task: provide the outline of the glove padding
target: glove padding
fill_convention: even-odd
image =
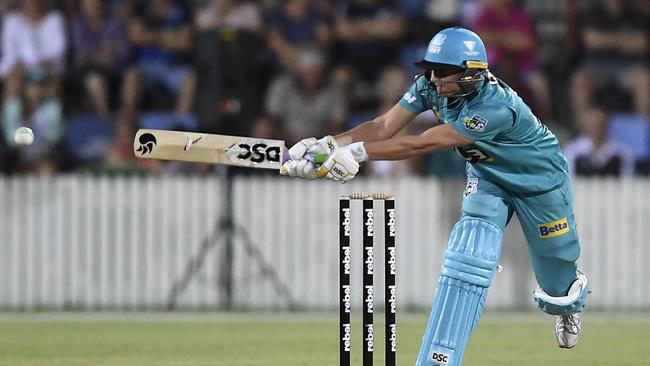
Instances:
[[[297,177],[305,179],[314,179],[318,178],[317,174],[317,170],[313,162],[306,159],[301,159],[297,160],[289,160],[284,163],[279,172],[283,175],[287,175],[291,177]]]
[[[308,160],[313,160],[313,157],[319,155],[328,155],[338,147],[336,140],[331,136],[329,135],[317,140],[313,137],[307,138],[300,141],[294,145],[289,149],[289,155],[292,160],[299,160],[305,158]]]
[[[317,173],[317,177],[323,177],[344,183],[353,179],[359,171],[360,164],[355,159],[351,151],[345,147],[334,150],[327,159],[320,167]]]

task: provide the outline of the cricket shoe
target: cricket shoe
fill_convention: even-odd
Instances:
[[[580,313],[575,313],[555,317],[556,319],[555,334],[560,348],[570,349],[575,346],[580,336],[581,330]]]

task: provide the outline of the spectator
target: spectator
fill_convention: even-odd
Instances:
[[[196,73],[201,76],[197,79],[196,112],[200,131],[222,134],[250,136],[256,120],[262,112],[264,95],[275,68],[274,56],[266,45],[266,36],[263,32],[263,7],[258,1],[233,0],[203,0],[195,13],[196,34],[195,39],[195,55],[194,64]]]
[[[550,118],[549,88],[547,81],[538,69],[536,61],[536,40],[533,20],[524,10],[520,8],[511,0],[484,0],[484,7],[470,27],[481,36],[485,43],[492,72],[521,93],[523,98],[532,106],[537,116],[543,119]]]
[[[139,4],[136,14],[129,27],[129,37],[136,49],[136,61],[140,78],[146,91],[160,90],[160,86],[173,94],[177,98],[175,110],[177,117],[182,120],[189,118],[193,105],[196,79],[191,62],[191,52],[193,48],[193,39],[192,18],[186,3],[172,0],[153,0]],[[140,95],[140,87],[136,84],[137,90],[130,90],[126,92],[130,95]]]
[[[123,83],[120,106],[128,113],[133,113],[135,109],[135,95],[131,95],[126,92],[133,91],[137,82],[135,70],[127,68],[129,59],[129,45],[123,24],[109,15],[107,3],[100,0],[81,0],[81,6],[80,13],[72,19],[70,26],[72,39],[72,59],[74,66],[74,77],[78,78],[96,113],[103,116],[108,116],[110,108],[110,100],[109,91],[114,88],[109,87]]]
[[[407,21],[408,35],[409,40],[421,43],[427,44],[432,35],[442,29],[458,25],[462,9],[463,16],[467,16],[468,8],[462,0],[402,0],[400,3]]]
[[[262,10],[259,4],[253,1],[239,0],[204,0],[198,3],[196,10],[195,24],[198,31],[202,31],[210,29],[229,28],[249,31],[255,33],[261,32],[262,26]]]
[[[11,148],[14,144],[13,136],[16,129],[21,126],[31,127],[34,132],[35,139],[33,144],[19,151],[18,158],[21,168],[41,173],[51,173],[56,169],[55,148],[62,136],[63,128],[61,106],[58,95],[66,43],[63,18],[59,13],[48,10],[43,1],[37,0],[21,0],[19,10],[5,15],[2,27],[2,59],[0,63],[0,73],[4,81],[4,89],[2,113],[2,123],[5,142]]]
[[[294,71],[284,73],[272,82],[267,95],[266,104],[267,116],[261,118],[254,130],[254,135],[260,137],[284,139],[289,145],[297,142],[299,136],[333,134],[340,130],[345,117],[344,97],[341,88],[326,76],[326,60],[323,53],[319,49],[299,49]]]
[[[20,7],[18,11],[8,13],[3,20],[2,53],[2,59],[0,63],[0,74],[5,80],[5,96],[11,96],[18,95],[27,77],[47,81],[48,91],[53,95],[57,92],[60,76],[64,63],[64,55],[66,46],[63,19],[59,13],[48,10],[41,0],[20,0]]]
[[[609,117],[603,110],[595,109],[586,112],[582,121],[583,134],[567,146],[565,150],[571,174],[578,176],[612,176],[616,177],[629,176],[634,173],[634,159],[632,155],[626,147],[608,139],[608,129]]]
[[[601,0],[596,7],[586,13],[581,33],[584,50],[582,65],[573,74],[571,89],[575,112],[578,117],[590,106],[596,90],[606,89],[607,95],[602,102],[612,101],[612,87],[624,89],[630,93],[635,114],[650,117],[650,69],[648,63],[650,44],[649,36],[647,31],[648,13],[634,7],[628,0]]]
[[[271,14],[269,21],[269,27],[268,38],[269,46],[274,52],[276,56],[284,67],[289,70],[295,67],[297,47],[317,46],[325,50],[330,46],[333,39],[333,33],[326,15],[310,0],[287,0],[276,8]]]
[[[405,31],[404,19],[397,7],[387,0],[353,0],[346,6],[336,22],[336,34],[340,42],[340,61],[342,65],[338,73],[341,80],[345,82],[355,81],[358,77],[367,82],[374,83],[383,71],[399,62],[399,42]]]

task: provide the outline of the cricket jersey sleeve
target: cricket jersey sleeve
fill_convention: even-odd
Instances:
[[[403,96],[398,104],[410,112],[415,114],[419,114],[427,110],[432,108],[433,101],[431,100],[430,96],[428,83],[423,76],[417,78],[407,92]]]
[[[457,120],[452,123],[452,126],[462,135],[474,141],[487,140],[492,140],[496,135],[513,127],[515,120],[515,114],[513,110],[506,106],[496,106],[489,108],[479,108],[469,109],[461,114]]]

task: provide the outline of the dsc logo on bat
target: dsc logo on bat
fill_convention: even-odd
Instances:
[[[247,143],[241,143],[237,145],[240,149],[240,152],[237,158],[243,160],[249,160],[255,163],[260,163],[265,161],[279,163],[281,154],[281,146],[270,146],[264,143],[249,144]]]

